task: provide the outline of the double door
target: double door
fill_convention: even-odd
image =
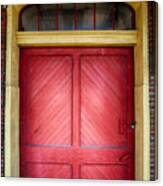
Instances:
[[[60,178],[103,179],[134,179],[134,130],[131,126],[131,122],[134,120],[133,83],[133,63],[132,48],[72,48],[35,48],[21,49],[20,72],[20,175],[23,177],[37,177]]]

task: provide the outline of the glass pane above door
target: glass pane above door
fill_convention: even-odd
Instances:
[[[51,31],[84,30],[115,30],[113,29],[120,30],[131,30],[135,28],[135,19],[134,10],[126,3],[121,3],[116,2],[112,3],[86,3],[56,4],[52,4],[30,5],[26,6],[22,11],[20,15],[19,31]]]

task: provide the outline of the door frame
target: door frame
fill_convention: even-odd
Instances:
[[[66,46],[88,46],[93,47],[100,46],[134,47],[134,99],[135,103],[134,107],[135,111],[135,120],[136,124],[135,131],[135,180],[150,180],[150,129],[149,106],[149,77],[148,54],[148,2],[128,2],[128,4],[132,6],[135,11],[136,23],[136,30],[124,31],[113,30],[105,31],[64,31],[42,32],[19,32],[18,29],[19,16],[21,11],[26,5],[9,5],[7,8],[7,42],[6,65],[6,87],[5,110],[5,176],[19,176],[19,110],[19,59],[19,51],[20,47],[36,47],[59,46],[57,47]]]

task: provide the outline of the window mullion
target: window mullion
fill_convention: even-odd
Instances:
[[[74,20],[75,30],[78,30],[78,19],[77,6],[75,2],[74,7]]]
[[[40,31],[40,6],[38,4],[37,9],[37,30]]]
[[[93,27],[95,31],[96,29],[96,3],[94,3],[93,6]]]
[[[57,4],[56,13],[56,30],[59,30],[59,4]]]

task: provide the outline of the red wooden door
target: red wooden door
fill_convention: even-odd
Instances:
[[[21,50],[20,79],[20,122],[21,146],[20,175],[24,177],[74,178],[103,179],[134,179],[134,129],[131,128],[131,123],[134,119],[133,84],[133,71],[132,48],[34,48]]]

